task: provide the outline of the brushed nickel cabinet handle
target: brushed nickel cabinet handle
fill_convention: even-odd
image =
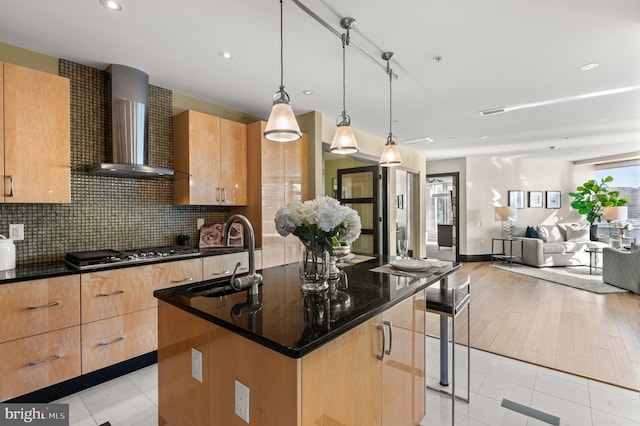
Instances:
[[[388,350],[384,351],[387,355],[391,355],[392,352],[393,336],[392,328],[393,326],[391,321],[383,321],[383,324],[388,326],[389,330],[389,345]]]
[[[218,187],[216,189],[216,201],[219,202],[221,198],[221,189],[222,188]]]
[[[33,367],[38,366],[55,361],[61,358],[59,355],[55,355],[55,356],[45,360],[33,362],[29,362],[29,366]]]
[[[48,308],[60,305],[61,304],[57,301],[56,301],[49,303],[49,304],[37,306],[30,306],[26,309],[31,310],[36,310],[46,308]]]
[[[121,342],[125,340],[125,338],[126,337],[122,336],[110,342],[102,342],[98,345],[105,347],[103,346],[108,346],[113,344]]]
[[[117,290],[117,291],[110,293],[101,293],[100,292],[99,297],[106,297],[116,295],[123,294],[126,292],[123,290]]]
[[[222,190],[222,202],[226,203],[227,199],[226,194],[226,188],[223,187]]]
[[[9,175],[8,177],[10,182],[10,191],[8,195],[6,196],[11,197],[15,196],[14,195],[13,186],[14,181],[14,177],[13,175]]]
[[[183,282],[188,282],[193,280],[193,277],[187,277],[182,279],[176,280],[172,280],[171,283],[174,284],[180,283]]]
[[[384,329],[384,325],[377,325],[377,329],[381,330],[383,339],[382,342],[382,353],[376,355],[377,359],[381,360],[379,361],[384,361],[386,350],[385,352],[386,342],[386,338]]]
[[[226,275],[230,274],[230,271],[228,270],[224,270],[226,271],[218,272],[214,272],[210,275],[215,276]]]

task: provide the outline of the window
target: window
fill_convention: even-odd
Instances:
[[[632,225],[632,229],[625,231],[623,244],[627,245],[633,242],[640,243],[640,162],[634,162],[597,165],[593,178],[599,181],[608,176],[613,176],[613,181],[608,184],[610,190],[616,190],[620,192],[620,196],[628,197],[630,201],[626,204],[628,208],[628,222]],[[605,222],[598,225],[598,236],[609,236],[612,225]]]

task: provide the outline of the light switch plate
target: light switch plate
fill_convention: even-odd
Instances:
[[[236,380],[235,383],[235,414],[241,418],[247,423],[249,423],[249,389],[247,386]]]
[[[24,224],[10,224],[9,227],[9,238],[15,240],[24,240]]]
[[[199,218],[198,220],[197,218],[197,230],[200,230],[201,228],[204,224],[204,220],[203,218]]]
[[[192,364],[192,377],[197,380],[201,383],[203,382],[202,365],[202,353],[196,349],[192,348],[191,352]]]

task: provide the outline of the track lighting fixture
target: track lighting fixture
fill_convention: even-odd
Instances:
[[[269,140],[279,142],[290,142],[295,141],[301,138],[301,133],[297,121],[290,104],[290,99],[288,94],[285,90],[283,80],[283,0],[280,0],[280,74],[281,77],[279,89],[274,96],[272,109],[264,132],[264,137]]]
[[[350,35],[349,31],[355,27],[357,21],[353,18],[347,17],[340,21],[341,27],[347,31],[341,35],[343,59],[343,77],[342,81],[343,93],[342,92],[343,107],[342,112],[337,121],[337,128],[329,151],[336,154],[348,154],[358,152],[359,148],[351,127],[350,126],[350,117],[346,112],[346,104],[345,99],[346,95],[345,70],[345,51],[350,41]]]
[[[394,58],[395,54],[392,52],[384,52],[381,58],[387,62],[386,71],[389,77],[389,134],[381,156],[379,160],[379,165],[386,167],[394,167],[402,164],[402,160],[395,137],[392,132],[392,86],[393,72],[390,66],[390,60]]]

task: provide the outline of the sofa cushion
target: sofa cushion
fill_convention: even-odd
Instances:
[[[559,227],[555,225],[538,225],[537,227],[538,237],[547,243],[556,242],[560,242],[565,241]]]
[[[548,243],[543,244],[543,251],[545,255],[550,254],[559,254],[566,253],[567,251],[567,247],[565,243],[563,242],[552,242]]]
[[[525,225],[513,224],[512,227],[512,231],[511,233],[513,237],[525,237],[526,235],[526,230],[529,228]]]
[[[585,225],[573,224],[569,224],[565,227],[566,233],[566,241],[579,241],[581,242],[590,240],[590,231],[589,226]]]
[[[538,238],[538,234],[534,227],[528,226],[527,226],[525,234],[525,237],[532,238]]]

